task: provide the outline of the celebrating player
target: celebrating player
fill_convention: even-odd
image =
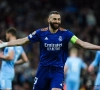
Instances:
[[[18,39],[13,41],[5,42],[0,44],[0,48],[4,47],[9,46],[23,45],[29,42],[35,43],[36,42],[40,42],[40,61],[37,73],[34,81],[34,85],[33,90],[61,90],[63,86],[64,74],[64,65],[66,61],[66,59],[68,55],[68,43],[70,42],[76,45],[86,49],[92,49],[99,50],[100,48],[100,46],[94,45],[87,42],[85,42],[76,37],[71,31],[64,29],[60,27],[61,21],[61,16],[59,12],[55,11],[51,11],[49,14],[48,18],[48,22],[49,26],[46,28],[42,28],[35,31],[31,34],[28,36],[24,38]]]

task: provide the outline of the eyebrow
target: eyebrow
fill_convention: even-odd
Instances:
[[[55,19],[62,19],[60,18],[52,18]]]

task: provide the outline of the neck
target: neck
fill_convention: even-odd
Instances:
[[[77,55],[76,54],[72,54],[69,56],[73,57],[77,57]]]
[[[10,41],[15,40],[16,40],[16,37],[12,37],[11,36]]]
[[[50,26],[49,25],[49,29],[51,33],[55,33],[59,30],[58,29],[54,29]]]

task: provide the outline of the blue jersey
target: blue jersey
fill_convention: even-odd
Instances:
[[[81,68],[86,68],[86,65],[81,58],[77,57],[68,57],[68,58],[65,64],[68,68],[67,75],[66,79],[69,79],[79,81],[80,77]]]
[[[33,42],[40,42],[40,66],[52,66],[63,67],[65,63],[66,59],[68,55],[68,44],[73,35],[73,33],[68,30],[60,28],[56,33],[51,33],[49,29],[47,28],[42,28],[44,29],[39,29],[35,31],[31,34],[28,36],[28,38],[31,42],[35,43]]]
[[[91,65],[95,67],[95,66],[99,65],[100,61],[100,51],[97,51],[96,56],[94,60],[91,64]],[[99,68],[98,73],[100,73],[100,65]]]
[[[91,64],[91,65],[95,67],[95,66],[99,66],[99,68],[97,76],[95,83],[95,85],[100,85],[100,51],[97,51],[96,56],[94,60]]]
[[[1,73],[4,78],[5,75],[5,78],[10,76],[7,74],[9,74],[13,76],[14,76],[14,65],[16,61],[17,61],[20,56],[24,51],[22,47],[23,46],[16,46],[14,47],[6,47],[4,50],[4,55],[7,56],[9,52],[13,50],[14,52],[14,59],[12,60],[5,60],[7,61],[3,60],[2,60]]]

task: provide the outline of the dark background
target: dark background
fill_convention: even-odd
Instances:
[[[71,31],[79,38],[85,41],[95,44],[100,45],[100,38],[99,40],[100,32],[100,0],[0,0],[0,39],[4,41],[5,41],[5,31],[10,27],[16,27],[18,31],[18,35],[20,38],[28,35],[37,29],[40,28],[47,26],[48,26],[47,20],[48,14],[49,12],[53,10],[53,11],[56,10],[60,12],[62,16],[62,27],[63,27],[70,30]],[[16,73],[15,77],[13,81],[13,90],[17,89],[18,90],[32,90],[33,83],[35,74],[36,74],[37,69],[39,60],[39,43],[36,43],[34,44],[25,45],[24,47],[25,51],[27,54],[29,59],[29,63],[19,66],[15,66],[15,73]],[[81,90],[92,90],[93,85],[96,75],[98,68],[96,68],[92,75],[87,72],[82,71],[81,76],[81,87],[80,85]],[[91,63],[94,58],[96,51],[89,50],[79,49],[80,55],[87,64],[88,65]],[[73,46],[70,43],[69,48]]]

